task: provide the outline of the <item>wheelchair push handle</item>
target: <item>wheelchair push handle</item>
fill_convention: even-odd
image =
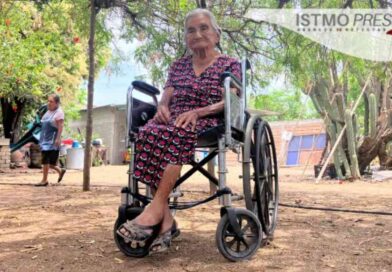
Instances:
[[[133,88],[147,95],[151,96],[155,96],[160,94],[160,92],[157,88],[142,81],[133,81],[132,84]]]

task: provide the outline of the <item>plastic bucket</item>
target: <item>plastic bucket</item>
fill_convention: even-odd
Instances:
[[[83,169],[84,165],[84,148],[70,148],[72,149],[67,149],[66,166],[67,169]]]

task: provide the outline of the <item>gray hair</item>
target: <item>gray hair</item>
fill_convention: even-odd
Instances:
[[[198,8],[189,12],[186,16],[184,22],[184,42],[186,46],[186,36],[187,28],[186,30],[187,24],[187,23],[189,20],[191,18],[198,15],[202,15],[208,17],[211,23],[211,25],[213,29],[218,35],[220,38],[221,33],[221,29],[217,23],[216,19],[212,12],[208,11],[210,10],[199,8]],[[188,47],[187,50],[188,51],[189,51]]]
[[[58,94],[54,93],[52,94],[51,94],[47,97],[52,97],[53,99],[56,103],[56,104],[60,104],[60,96]]]

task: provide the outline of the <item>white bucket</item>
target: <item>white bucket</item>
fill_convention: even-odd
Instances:
[[[69,148],[71,149],[67,149],[66,166],[67,169],[83,169],[84,165],[84,148]]]

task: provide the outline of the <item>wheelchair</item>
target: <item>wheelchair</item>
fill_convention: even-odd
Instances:
[[[224,72],[221,76],[221,81],[225,90],[224,97],[225,102],[223,118],[225,124],[210,129],[198,135],[197,148],[209,148],[209,154],[199,162],[191,161],[192,168],[178,178],[169,200],[169,207],[173,213],[179,210],[191,208],[218,198],[221,206],[220,214],[221,218],[216,231],[216,244],[221,254],[230,261],[239,261],[251,258],[261,246],[265,245],[268,239],[272,239],[277,223],[279,198],[278,171],[275,146],[271,128],[259,113],[249,112],[246,107],[246,72],[250,67],[248,60],[243,60],[241,64],[242,74],[242,82],[229,72]],[[127,142],[131,151],[128,175],[128,186],[121,189],[121,203],[118,210],[118,217],[114,225],[114,239],[121,252],[130,257],[143,257],[149,254],[149,245],[131,245],[115,232],[121,224],[138,216],[151,201],[151,188],[133,179],[136,135],[139,127],[144,125],[156,112],[158,102],[157,97],[160,93],[158,89],[141,81],[133,81],[127,93]],[[216,185],[217,189],[214,194],[203,200],[188,202],[180,202],[179,198],[184,194],[178,189],[180,185],[196,171],[200,172],[211,182]],[[242,194],[233,193],[226,183],[226,153],[230,149],[241,156],[243,189]],[[202,167],[210,161],[214,160],[218,155],[218,179]],[[148,103],[134,97],[135,90],[151,98],[152,102]],[[237,208],[232,206],[233,201],[241,201],[245,207]],[[230,87],[239,90],[239,95],[231,92]]]

